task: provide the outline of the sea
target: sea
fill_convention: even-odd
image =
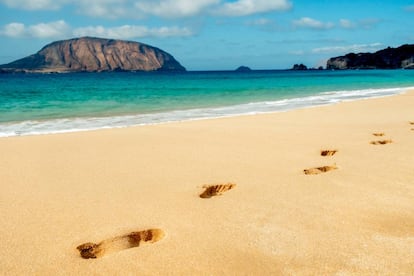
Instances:
[[[242,72],[229,71],[185,72],[115,72],[93,73],[37,74],[0,74],[0,137],[48,134],[114,128],[192,120],[274,112],[282,112],[295,109],[334,104],[346,101],[389,96],[402,93],[410,89],[414,89],[414,70],[349,70],[341,71],[319,70],[296,71],[271,70]]]

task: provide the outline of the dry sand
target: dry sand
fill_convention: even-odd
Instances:
[[[414,275],[414,125],[414,92],[403,95],[279,113],[185,122],[79,133],[4,138],[0,138],[0,202],[1,212],[0,245],[0,275],[269,275]],[[101,243],[110,249],[97,259],[83,259],[76,248],[85,242]],[[204,185],[229,184],[232,189],[220,188],[223,195],[200,198]],[[153,229],[162,234],[158,237],[145,236],[145,243],[133,244],[126,239],[132,231],[139,237],[150,232],[138,232]],[[321,156],[321,150],[338,150],[333,156]],[[311,169],[322,173],[305,175],[304,169]],[[324,171],[323,166],[336,166],[338,169]],[[370,143],[388,140],[392,143]],[[373,133],[385,133],[375,137]]]

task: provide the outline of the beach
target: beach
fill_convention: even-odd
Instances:
[[[5,275],[414,275],[414,90],[401,95],[272,113],[170,123],[94,131],[0,138],[0,200],[1,212],[0,245],[0,274]],[[128,233],[160,228],[165,235],[156,242],[141,242],[138,246],[118,245]],[[98,258],[83,259],[76,247],[87,242],[97,243],[104,241],[108,251]],[[229,184],[236,184],[221,195],[201,198],[206,185]],[[333,156],[321,156],[322,150],[337,150]],[[317,174],[305,174],[304,169],[314,169]],[[335,168],[326,172],[319,168],[324,167]]]

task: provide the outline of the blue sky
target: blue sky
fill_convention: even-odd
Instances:
[[[375,51],[389,46],[394,47],[414,42],[414,0],[388,0],[384,1],[364,0],[250,0],[0,0],[0,64],[9,62],[37,52],[43,46],[53,41],[81,36],[92,36],[131,40],[153,45],[170,53],[184,66],[189,70],[232,70],[241,65],[249,66],[253,69],[281,69],[290,68],[295,63],[303,63],[310,67],[325,66],[327,58],[351,52]]]

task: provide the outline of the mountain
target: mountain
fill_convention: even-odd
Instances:
[[[401,68],[408,69],[414,69],[414,44],[409,45],[407,44],[401,46],[397,48],[388,48],[378,51],[374,53],[360,53],[358,54],[352,53],[342,56],[331,58],[327,61],[327,69],[397,69]]]
[[[171,55],[160,49],[144,44],[136,42],[119,40],[86,37],[72,39],[54,42],[45,46],[37,53],[4,65],[0,65],[0,70],[4,72],[89,72],[114,71],[185,71],[185,68]]]

